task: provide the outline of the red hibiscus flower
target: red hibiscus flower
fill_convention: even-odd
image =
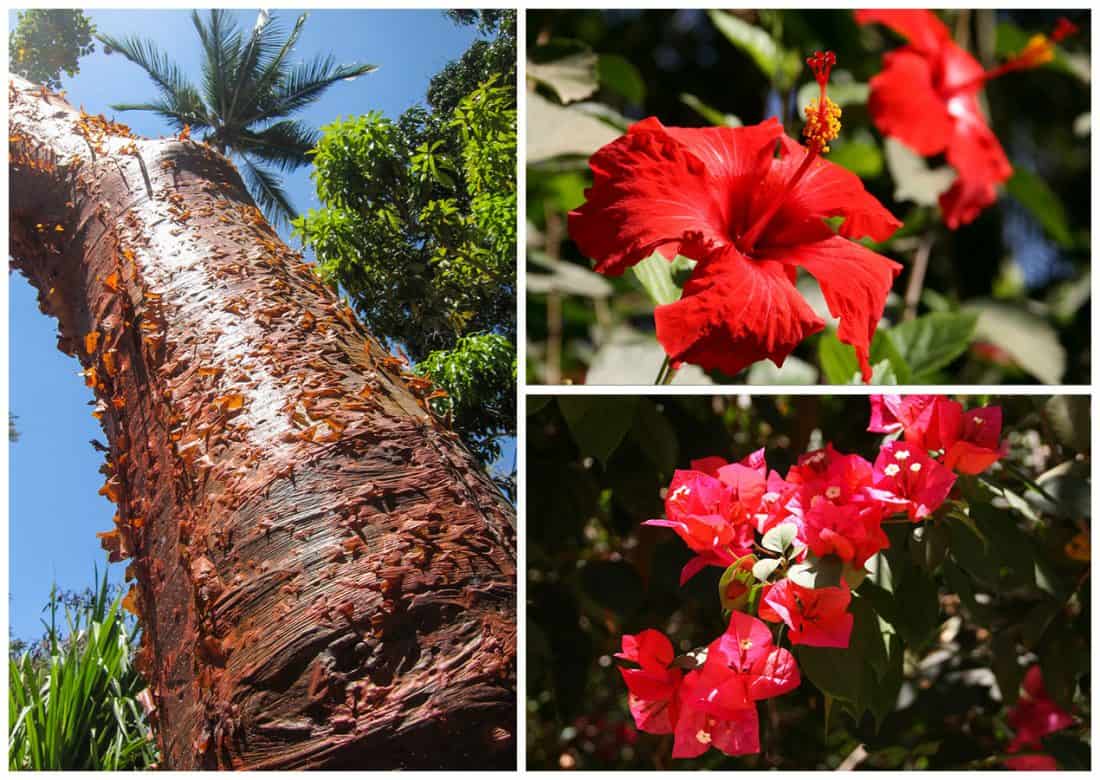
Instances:
[[[941,506],[948,496],[957,478],[949,469],[927,455],[923,449],[908,442],[891,441],[883,445],[874,466],[875,488],[893,497],[899,502],[898,506],[906,510],[911,520],[915,522],[928,516]]]
[[[649,733],[660,734],[672,733],[676,717],[677,695],[682,679],[682,670],[671,666],[675,655],[671,641],[659,630],[647,629],[636,635],[623,635],[622,640],[622,651],[615,657],[639,664],[640,668],[619,668],[629,692],[629,707],[638,729]]]
[[[855,617],[847,611],[851,600],[851,592],[846,582],[837,587],[805,588],[787,578],[767,587],[759,609],[760,618],[773,622],[783,622],[789,627],[791,644],[824,647],[848,648]]]
[[[858,24],[881,23],[907,39],[908,45],[884,55],[884,70],[872,79],[868,110],[881,133],[895,138],[923,157],[943,153],[958,175],[953,185],[938,198],[945,222],[951,230],[974,220],[983,209],[995,202],[997,186],[1012,176],[1012,169],[998,140],[989,127],[977,98],[985,83],[1008,72],[1035,67],[1053,58],[1052,42],[1043,36],[1035,36],[1018,56],[987,72],[970,54],[953,42],[946,26],[930,10],[862,10],[854,12]],[[1063,19],[1052,36],[1056,43],[1076,29]]]
[[[794,286],[798,267],[817,277],[830,312],[840,320],[839,337],[856,348],[865,381],[870,378],[869,346],[892,283],[901,266],[848,239],[866,236],[882,242],[901,225],[864,187],[857,176],[819,157],[839,130],[839,108],[825,96],[825,85],[834,57],[829,53],[809,59],[821,86],[821,100],[807,109],[806,148],[787,137],[775,119],[743,128],[667,129],[654,117],[635,124],[627,134],[597,151],[590,161],[594,185],[586,191],[586,203],[569,214],[569,233],[582,252],[596,261],[596,271],[615,276],[657,251],[670,260],[679,253],[698,261],[678,301],[655,309],[657,336],[675,366],[687,362],[733,375],[756,361],[768,358],[779,365],[804,338],[825,327]],[[843,217],[838,235],[824,221],[827,217]]]
[[[1005,750],[1010,753],[1037,751],[1042,749],[1042,738],[1073,725],[1075,720],[1073,715],[1059,707],[1049,696],[1043,684],[1039,665],[1033,665],[1026,674],[1023,685],[1023,694],[1008,716],[1008,722],[1017,734]],[[1053,757],[1045,755],[1028,755],[1010,758],[1004,762],[1009,769],[1026,770],[1057,769],[1057,764]]]
[[[695,757],[714,747],[731,756],[759,752],[759,728],[755,702],[785,693],[799,686],[800,677],[795,659],[789,651],[774,646],[770,630],[763,622],[744,613],[734,611],[726,632],[708,646],[706,660],[701,668],[688,673],[681,688],[679,717],[675,731],[673,757]]]

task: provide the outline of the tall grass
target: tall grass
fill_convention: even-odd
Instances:
[[[26,652],[9,662],[9,767],[13,770],[111,770],[140,769],[152,766],[156,760],[156,748],[137,695],[147,686],[132,666],[136,631],[131,630],[121,612],[121,595],[109,601],[106,574],[89,602],[72,609],[64,607],[68,633],[61,639],[56,622],[60,604],[56,591],[51,593],[49,623],[41,652]]]

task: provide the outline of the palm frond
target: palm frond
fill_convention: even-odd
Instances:
[[[146,71],[166,100],[175,105],[193,107],[196,102],[201,106],[197,91],[190,83],[181,68],[170,60],[153,42],[135,37],[117,38],[103,34],[97,34],[97,38],[105,47],[109,47]]]
[[[256,106],[273,87],[282,81],[285,76],[285,60],[296,44],[309,14],[303,13],[297,19],[293,28],[280,48],[274,55],[260,63],[260,71],[257,75],[253,89],[246,102],[241,103],[241,115],[251,117],[258,113]]]
[[[198,33],[204,50],[203,65],[203,87],[207,101],[217,116],[225,117],[229,99],[232,80],[240,54],[241,44],[241,34],[226,9],[211,9],[209,15],[209,25],[204,24],[197,10],[192,12],[192,21]]]
[[[276,165],[283,171],[291,171],[309,163],[308,153],[316,146],[319,139],[319,133],[294,120],[284,120],[269,126],[261,131],[241,130],[233,144],[235,150]]]
[[[255,92],[256,82],[263,72],[263,63],[273,57],[281,48],[282,29],[276,18],[262,9],[243,49],[233,79],[233,90],[225,119],[226,123],[233,127],[236,123],[234,119],[238,112],[238,107],[246,105],[249,96]]]
[[[298,215],[292,205],[280,179],[274,174],[253,162],[248,155],[241,154],[240,158],[244,164],[244,179],[250,192],[273,225],[280,226],[288,223]]]
[[[269,95],[262,96],[263,100],[258,114],[248,121],[260,121],[291,114],[302,109],[321,96],[330,86],[339,81],[353,79],[376,70],[378,66],[370,65],[337,65],[331,56],[317,57],[311,62],[299,65],[290,71],[282,82],[276,84]]]
[[[114,104],[110,106],[112,110],[121,112],[128,111],[146,111],[154,113],[169,121],[177,129],[182,129],[184,125],[188,125],[193,130],[201,130],[210,127],[209,121],[204,112],[200,101],[197,107],[185,105],[177,105],[163,99],[157,101],[142,103],[126,103]]]

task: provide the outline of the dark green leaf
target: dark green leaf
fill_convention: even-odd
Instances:
[[[632,425],[637,404],[637,397],[579,396],[572,395],[558,397],[558,403],[571,433],[581,452],[594,457],[605,464]]]
[[[890,337],[898,352],[910,369],[913,382],[920,383],[922,378],[947,365],[965,352],[973,338],[978,317],[971,313],[946,313],[934,312],[899,324],[890,329]]]

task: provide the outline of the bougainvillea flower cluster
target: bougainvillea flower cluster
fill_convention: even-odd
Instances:
[[[826,326],[797,290],[795,283],[799,267],[817,279],[830,312],[839,319],[839,339],[855,347],[865,381],[870,379],[869,347],[894,279],[902,267],[852,240],[863,237],[884,242],[901,225],[864,187],[858,176],[820,157],[839,130],[840,109],[826,96],[826,83],[835,57],[826,51],[808,59],[820,86],[820,98],[806,109],[805,147],[789,137],[775,118],[751,126],[696,129],[665,127],[654,117],[631,126],[626,135],[599,149],[590,160],[594,185],[585,191],[586,202],[568,215],[570,235],[584,254],[596,261],[595,271],[614,276],[656,253],[671,261],[678,254],[697,261],[679,300],[655,309],[656,335],[675,367],[685,362],[732,375],[765,357],[780,365],[801,341]],[[837,231],[825,220],[841,218]]]
[[[1039,665],[1033,665],[1025,675],[1021,697],[1008,715],[1009,726],[1015,731],[1015,736],[1006,748],[1006,752],[1013,754],[1024,753],[1028,755],[1013,756],[1005,761],[1006,767],[1016,770],[1054,770],[1058,768],[1056,760],[1052,756],[1041,753],[1043,737],[1069,727],[1075,723],[1074,716],[1060,707],[1051,699],[1044,686]]]
[[[677,656],[671,639],[653,629],[623,637],[621,659],[635,665],[620,669],[629,690],[630,709],[640,731],[675,735],[673,757],[694,757],[713,747],[732,756],[760,751],[755,702],[793,690],[801,680],[795,657],[780,645],[849,648],[855,620],[850,608],[868,559],[890,545],[883,523],[927,522],[946,505],[959,474],[974,475],[993,465],[1004,453],[1000,440],[1002,417],[999,406],[966,410],[958,402],[937,396],[872,396],[870,431],[888,434],[873,464],[860,455],[841,453],[831,444],[801,456],[784,476],[769,469],[762,449],[733,464],[717,456],[693,461],[689,469],[676,471],[665,495],[665,517],[645,523],[673,530],[695,554],[681,573],[681,585],[708,565],[725,568],[722,597],[731,620],[725,633],[706,647]],[[835,583],[804,575],[808,567],[829,568],[840,573]],[[1039,703],[1019,716],[1020,724],[1032,723],[1045,705]],[[1017,726],[1021,741],[1031,738],[1025,726]]]
[[[953,230],[974,220],[982,210],[997,201],[997,187],[1012,175],[1012,168],[999,142],[987,122],[978,100],[985,83],[1007,73],[1039,66],[1053,59],[1053,45],[1077,29],[1062,18],[1050,37],[1035,35],[1018,55],[993,69],[985,70],[974,57],[953,41],[945,24],[930,10],[907,9],[903,10],[861,10],[854,13],[859,24],[883,24],[907,40],[908,44],[885,55],[883,70],[871,79],[868,109],[877,129],[925,157],[943,154],[958,174],[953,184],[938,197],[945,224]]]

